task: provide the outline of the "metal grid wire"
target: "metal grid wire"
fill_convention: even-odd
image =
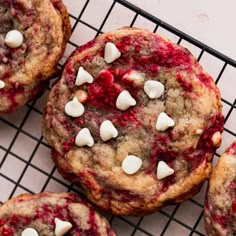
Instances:
[[[222,152],[232,141],[236,139],[236,127],[235,123],[236,115],[236,98],[233,89],[235,83],[236,73],[236,61],[231,59],[182,32],[124,0],[112,0],[102,7],[106,11],[100,21],[95,17],[92,19],[86,15],[88,11],[95,10],[94,5],[97,1],[82,0],[78,1],[78,9],[68,7],[74,1],[70,0],[64,0],[69,9],[71,21],[73,26],[73,33],[70,40],[64,57],[61,61],[58,66],[62,67],[66,59],[75,48],[103,32],[123,26],[143,26],[168,37],[179,44],[185,46],[197,57],[199,61],[209,73],[213,75],[222,93],[223,112],[225,116],[225,127],[223,135],[223,142],[221,147],[216,154],[214,160],[214,164]],[[41,117],[47,92],[43,96],[30,103],[13,114],[0,116],[0,201],[1,203],[14,196],[24,192],[34,193],[44,191],[69,191],[80,192],[79,188],[69,183],[61,178],[49,157],[51,150],[41,135]],[[201,192],[192,199],[184,203],[173,206],[167,207],[157,213],[143,217],[117,217],[104,214],[108,218],[118,235],[127,236],[181,235],[182,236],[186,235],[193,236],[200,235],[205,236],[203,214],[203,203],[206,185],[206,183]],[[125,23],[122,19],[122,14],[126,14]],[[119,15],[119,21],[117,21],[117,15]]]

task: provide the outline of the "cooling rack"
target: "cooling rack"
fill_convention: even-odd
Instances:
[[[104,32],[124,26],[143,27],[163,35],[169,38],[173,41],[186,47],[191,51],[203,66],[214,78],[222,94],[223,112],[225,116],[225,125],[222,144],[215,155],[213,162],[215,164],[219,156],[230,143],[236,139],[236,95],[234,86],[236,83],[236,61],[231,59],[179,30],[124,0],[89,0],[63,0],[68,8],[73,29],[72,35],[68,43],[66,51],[58,66],[62,67],[66,59],[76,47],[83,44],[97,35]],[[1,203],[14,196],[24,192],[34,193],[44,191],[72,191],[80,193],[80,189],[61,178],[49,157],[51,150],[41,135],[41,117],[47,92],[43,96],[28,104],[13,114],[0,116],[0,201]],[[167,207],[160,211],[151,215],[143,217],[118,217],[106,214],[105,215],[111,223],[118,236],[157,236],[161,235],[170,236],[174,235],[181,236],[205,236],[203,214],[203,203],[207,183],[205,183],[201,192],[190,200],[177,205]],[[93,17],[98,11],[103,13]]]

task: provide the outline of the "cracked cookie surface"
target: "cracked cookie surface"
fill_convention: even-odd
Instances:
[[[53,149],[52,156],[60,173],[68,180],[82,185],[89,200],[105,210],[109,211],[114,214],[141,215],[155,211],[166,205],[186,200],[199,191],[200,187],[211,171],[211,161],[215,150],[220,144],[223,127],[223,117],[221,113],[220,93],[213,80],[202,68],[188,50],[158,35],[145,30],[130,28],[123,28],[99,36],[94,40],[78,48],[68,60],[61,77],[52,89],[49,95],[44,114],[43,131],[44,136]],[[150,98],[144,86],[146,81],[157,81],[164,85],[164,91],[159,98]],[[72,117],[65,113],[65,106],[76,97],[83,105],[84,113],[78,117]],[[103,122],[107,120],[113,124],[118,134],[107,141],[103,141],[100,131]],[[112,49],[111,57],[115,52],[119,57],[110,63],[106,63],[104,56],[104,50],[109,41],[120,51],[120,57],[116,49]],[[91,75],[94,80],[77,86],[75,84],[81,67]],[[130,107],[125,110],[117,109],[117,101],[124,90],[128,91],[122,101],[126,105],[127,101],[131,101]],[[171,124],[161,131],[157,129],[157,119],[162,112],[170,121],[162,120],[162,126],[167,123]],[[77,142],[78,134],[83,129],[89,129],[90,133],[85,134],[83,142]],[[80,146],[76,145],[84,142],[91,146]],[[135,166],[133,170],[126,170],[131,166]],[[157,178],[158,169],[162,171]],[[132,173],[128,175],[125,171]]]

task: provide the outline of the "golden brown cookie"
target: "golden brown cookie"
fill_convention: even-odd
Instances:
[[[68,60],[61,77],[52,89],[48,98],[44,114],[43,131],[44,136],[53,149],[52,155],[59,171],[66,179],[82,185],[89,200],[103,209],[116,214],[143,215],[157,210],[166,205],[183,201],[196,194],[211,172],[211,162],[215,149],[220,145],[223,128],[223,117],[221,111],[220,93],[213,80],[202,68],[190,52],[181,46],[177,45],[162,37],[146,30],[131,28],[123,28],[99,36],[94,40],[78,48]]]
[[[204,211],[205,215],[206,230],[209,236],[231,236],[236,235],[236,172],[236,141],[229,146],[223,155],[219,159],[216,167],[214,170],[210,179],[205,201],[205,207]]]
[[[13,1],[9,0],[5,0],[0,2],[0,113],[6,113],[11,112],[22,106],[30,100],[36,97],[39,93],[44,91],[48,84],[48,80],[56,73],[56,65],[64,52],[67,41],[70,35],[71,30],[68,13],[64,5],[61,0],[19,0]]]
[[[55,193],[46,192],[34,195],[28,194],[23,194],[13,198],[0,206],[0,236],[22,236],[26,235],[53,236],[65,235],[70,236],[80,235],[89,236],[115,236],[115,235],[106,219],[93,210],[90,205],[83,200],[78,195],[71,193]]]

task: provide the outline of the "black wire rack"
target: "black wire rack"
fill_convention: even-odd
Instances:
[[[222,152],[232,141],[236,139],[236,97],[233,88],[236,82],[236,61],[228,57],[148,13],[124,0],[113,0],[107,1],[107,5],[102,7],[106,10],[100,22],[97,20],[91,22],[86,16],[86,12],[90,9],[97,10],[92,5],[100,1],[84,0],[82,5],[80,0],[78,9],[69,9],[73,32],[68,44],[65,54],[58,66],[62,67],[66,59],[73,50],[81,44],[87,41],[109,29],[114,29],[123,26],[140,26],[140,20],[154,32],[164,34],[174,40],[178,43],[190,49],[204,67],[210,73],[212,72],[215,79],[215,83],[219,86],[222,94],[223,112],[225,116],[225,126],[223,136],[223,142],[221,147],[217,152],[214,159],[215,163]],[[47,92],[43,96],[33,101],[11,115],[3,115],[0,119],[0,204],[14,196],[25,192],[34,193],[44,191],[72,191],[81,193],[79,188],[69,183],[61,178],[49,157],[50,153],[50,149],[41,134],[41,117]],[[206,183],[201,192],[190,200],[184,203],[168,207],[154,214],[143,217],[121,217],[106,215],[118,235],[125,236],[152,236],[173,235],[188,236],[205,235],[203,213],[203,202],[205,191]],[[125,22],[121,21],[115,21],[114,12],[127,14],[128,17]],[[66,4],[72,3],[72,0],[64,0]]]

